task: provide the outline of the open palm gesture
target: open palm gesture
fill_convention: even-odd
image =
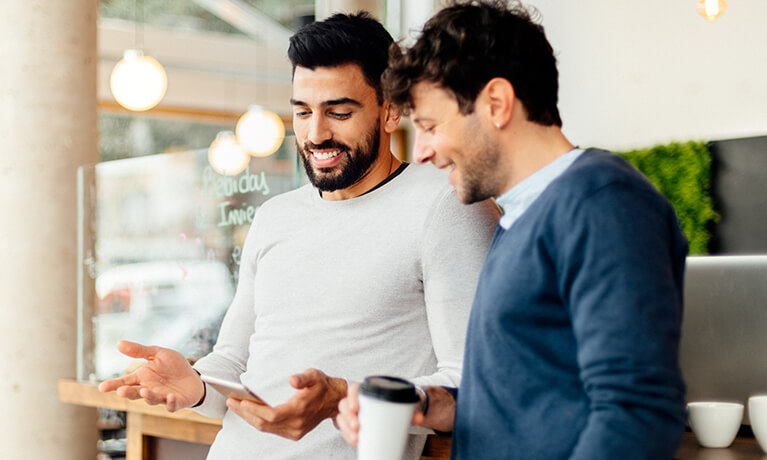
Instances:
[[[133,358],[146,359],[147,363],[132,373],[122,377],[104,381],[99,386],[99,391],[106,392],[115,390],[118,395],[132,400],[143,399],[152,405],[165,404],[168,411],[173,412],[177,410],[195,405],[204,395],[204,385],[198,374],[191,366],[184,356],[178,352],[170,349],[154,346],[146,346],[136,343],[122,340],[118,345],[118,350],[122,353]]]

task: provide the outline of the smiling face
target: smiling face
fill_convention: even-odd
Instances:
[[[293,125],[299,150],[309,179],[321,192],[336,193],[338,199],[356,196],[368,190],[386,177],[389,173],[390,155],[382,154],[388,152],[388,131],[382,136],[382,119],[386,119],[387,104],[380,106],[377,101],[376,92],[366,81],[358,65],[353,63],[332,67],[319,67],[314,70],[302,67],[296,67],[293,80]]]
[[[456,190],[459,199],[467,204],[482,200],[499,194],[504,191],[502,168],[498,168],[500,161],[499,147],[491,139],[476,111],[465,116],[460,112],[457,101],[450,93],[433,83],[424,81],[414,85],[411,92],[412,102],[411,118],[416,128],[415,155],[418,162],[422,163],[430,161],[437,167],[451,169],[449,180]]]

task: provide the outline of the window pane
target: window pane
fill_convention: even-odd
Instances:
[[[121,19],[131,21],[135,20],[154,26],[168,28],[179,28],[189,30],[198,30],[243,35],[243,33],[192,0],[100,0],[100,16],[106,18]],[[314,0],[238,0],[259,12],[269,17],[284,27],[295,31],[303,24],[313,19],[314,9]]]

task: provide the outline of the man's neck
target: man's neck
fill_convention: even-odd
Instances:
[[[575,147],[564,135],[558,126],[543,126],[534,124],[524,129],[512,134],[510,144],[506,147],[508,165],[506,169],[509,173],[504,191],[508,190]]]
[[[391,151],[388,150],[380,153],[378,158],[363,177],[354,184],[344,189],[337,190],[330,192],[321,192],[321,197],[325,200],[335,201],[351,199],[360,196],[375,187],[397,169],[401,165],[401,161],[393,155]]]

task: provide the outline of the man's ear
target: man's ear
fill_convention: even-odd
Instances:
[[[497,77],[490,80],[481,91],[479,100],[485,105],[482,109],[489,118],[489,120],[497,129],[501,129],[508,124],[511,119],[515,103],[515,92],[513,87],[509,81],[504,78]]]
[[[393,133],[397,128],[401,118],[401,112],[397,106],[387,101],[383,105],[383,125],[385,133]]]

